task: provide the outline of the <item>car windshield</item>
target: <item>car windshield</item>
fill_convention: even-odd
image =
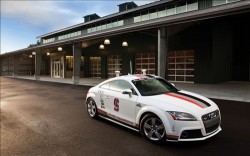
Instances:
[[[137,79],[132,81],[133,83],[136,87],[142,96],[146,96],[157,95],[166,93],[170,92],[174,92],[178,90],[172,86],[168,83],[160,79],[150,78],[145,78],[143,79]]]

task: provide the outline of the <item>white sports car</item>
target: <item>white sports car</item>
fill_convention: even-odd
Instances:
[[[176,89],[173,84],[171,84],[162,78],[157,76],[147,75],[127,75],[113,78],[107,80],[90,89],[87,94],[86,101],[87,111],[92,118],[101,117],[121,125],[141,132],[144,138],[151,142],[158,143],[165,140],[170,141],[189,141],[204,140],[215,135],[221,131],[220,122],[221,124],[221,118],[218,106],[212,101],[207,98],[197,94],[181,90]]]

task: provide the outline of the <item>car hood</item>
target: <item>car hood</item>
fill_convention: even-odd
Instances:
[[[215,110],[219,108],[218,107],[214,102],[203,96],[190,92],[181,90],[181,91],[176,92],[157,95],[151,96],[142,96],[139,100],[138,98],[138,102],[143,104],[148,105],[154,106],[165,111],[177,111],[189,113],[199,118],[203,115],[210,112]]]

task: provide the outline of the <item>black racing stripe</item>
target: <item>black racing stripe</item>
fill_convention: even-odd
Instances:
[[[207,107],[211,106],[209,103],[201,99],[191,95],[179,92],[174,92],[177,94],[185,96],[196,100],[201,102],[207,106],[209,106]]]

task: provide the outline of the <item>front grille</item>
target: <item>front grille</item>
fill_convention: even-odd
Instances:
[[[202,120],[205,121],[213,119],[219,116],[220,114],[219,115],[219,110],[218,110],[211,112],[202,116]]]
[[[205,127],[206,133],[210,133],[216,130],[217,128],[218,130],[218,128],[220,124],[221,123],[218,123],[209,127]]]
[[[200,129],[195,129],[197,130],[187,130],[183,131],[180,138],[182,139],[186,139],[199,138],[203,137],[203,136]]]
[[[202,116],[203,123],[206,131],[206,133],[210,133],[218,129],[218,128],[220,124],[220,117],[219,110],[218,110],[211,112]]]

